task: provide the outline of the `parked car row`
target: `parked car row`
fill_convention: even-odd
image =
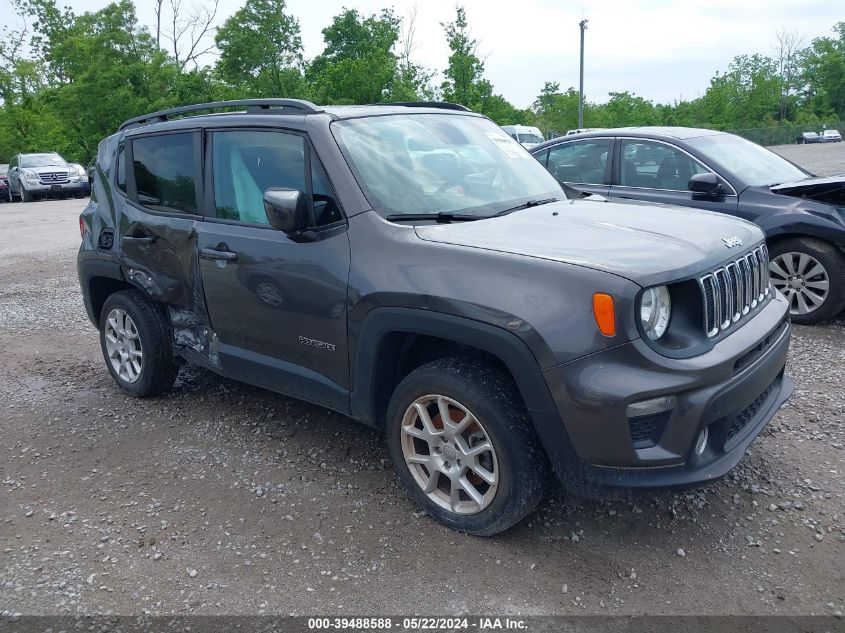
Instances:
[[[730,214],[757,223],[766,233],[771,262],[768,267],[773,285],[787,297],[793,322],[808,324],[832,318],[845,307],[845,176],[819,178],[769,150],[736,135],[711,130],[673,127],[645,127],[608,129],[559,138],[531,148],[530,152],[561,182],[581,192],[597,194],[615,202],[671,204]],[[632,208],[632,213],[652,211],[653,205]]]
[[[799,144],[817,143],[828,142],[842,142],[842,137],[839,131],[835,129],[829,129],[820,134],[816,132],[804,132],[798,135],[795,141]]]
[[[13,156],[9,164],[0,166],[0,200],[9,202],[18,201],[29,202],[46,197],[64,197],[73,196],[79,198],[89,195],[91,190],[89,174],[83,166],[77,163],[68,163],[57,152],[46,153],[23,153]]]

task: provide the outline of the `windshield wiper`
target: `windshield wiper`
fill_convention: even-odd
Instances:
[[[530,200],[526,202],[499,212],[490,217],[506,215],[513,212],[530,208],[558,201],[559,199],[555,197],[538,200]]]
[[[441,223],[469,221],[477,220],[493,216],[477,215],[459,214],[448,212],[440,212],[436,213],[399,214],[388,215],[384,218],[389,221],[422,221],[429,220]]]

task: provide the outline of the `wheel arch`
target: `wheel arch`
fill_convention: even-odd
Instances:
[[[395,386],[404,375],[396,369],[406,362],[405,369],[410,370],[434,358],[461,353],[477,354],[499,365],[514,381],[548,457],[560,477],[564,478],[580,464],[538,362],[527,344],[514,333],[492,325],[463,317],[411,308],[384,308],[373,309],[362,322],[350,325],[350,339],[352,382],[350,405],[352,417],[373,427],[383,428],[387,404]],[[414,357],[413,362],[402,359],[409,349],[430,350],[433,342],[438,343],[438,349]]]
[[[103,306],[110,295],[122,290],[137,288],[124,279],[118,265],[112,261],[93,259],[79,260],[78,267],[78,272],[83,296],[83,300],[89,320],[99,328],[99,319]]]
[[[350,395],[353,415],[372,426],[381,426],[386,408],[383,390],[387,389],[391,392],[394,385],[416,367],[439,358],[456,355],[484,358],[499,366],[514,380],[528,410],[553,410],[554,404],[538,363],[530,349],[517,335],[501,328],[467,318],[410,308],[378,308],[371,311],[358,328],[350,328],[351,348],[355,350],[352,360],[353,388]]]

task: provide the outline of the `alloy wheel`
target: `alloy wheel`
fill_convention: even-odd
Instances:
[[[464,515],[475,514],[487,508],[495,497],[499,481],[499,468],[493,444],[483,426],[473,413],[456,401],[443,395],[427,395],[417,399],[408,407],[402,421],[401,432],[401,446],[406,464],[414,480],[433,503],[455,513]]]
[[[798,252],[789,252],[779,255],[770,261],[769,267],[771,280],[776,289],[782,292],[789,302],[791,315],[805,315],[816,311],[826,300],[830,291],[830,280],[826,269],[817,259],[806,253]]]
[[[137,327],[128,313],[121,309],[115,308],[110,311],[107,318],[104,335],[107,354],[113,369],[120,379],[128,383],[135,383],[139,378],[143,368],[143,353]]]

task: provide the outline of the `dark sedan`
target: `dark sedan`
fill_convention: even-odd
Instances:
[[[8,181],[8,164],[0,164],[0,202],[12,202]]]
[[[797,323],[813,323],[834,317],[845,307],[845,176],[818,178],[769,150],[735,135],[703,129],[659,127],[642,127],[604,130],[555,139],[531,148],[531,152],[559,181],[584,192],[597,194],[616,201],[664,203],[727,213],[757,223],[766,233],[771,260],[770,274],[773,284],[789,299],[792,318]]]

